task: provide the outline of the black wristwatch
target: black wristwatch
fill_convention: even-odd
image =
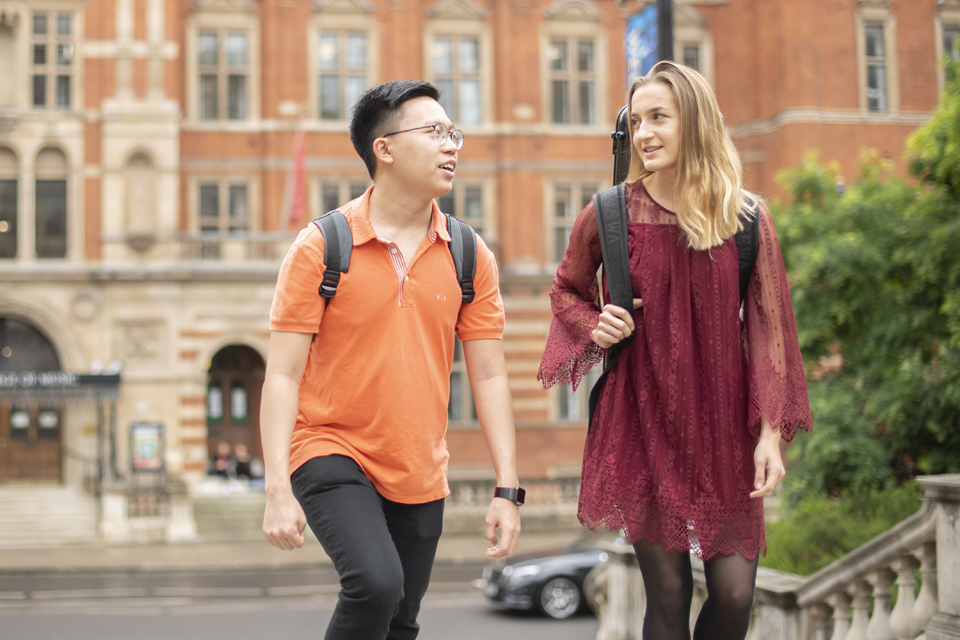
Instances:
[[[525,490],[518,486],[512,488],[496,487],[494,493],[494,497],[506,499],[520,506],[524,504],[525,494]]]

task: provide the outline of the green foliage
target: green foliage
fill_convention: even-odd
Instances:
[[[790,457],[801,463],[797,479],[787,486],[790,500],[816,489],[834,494],[848,487],[878,487],[892,474],[900,482],[920,473],[956,473],[960,467],[960,202],[941,184],[911,185],[894,175],[889,163],[867,154],[863,160],[863,174],[842,197],[836,193],[834,171],[808,156],[801,167],[780,175],[793,203],[774,209],[791,287],[801,347],[812,375],[809,385],[815,428],[813,436],[800,438]],[[843,359],[839,371],[824,371],[820,366],[830,357]]]
[[[892,527],[917,511],[921,505],[920,493],[915,482],[897,487],[857,489],[848,491],[840,498],[833,498],[820,494],[809,494],[800,500],[783,519],[769,524],[767,528],[767,555],[759,562],[762,566],[805,576],[813,573]]]

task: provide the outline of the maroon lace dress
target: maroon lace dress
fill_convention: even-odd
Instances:
[[[585,445],[578,516],[586,527],[623,528],[629,541],[661,542],[664,550],[695,551],[702,559],[738,552],[750,560],[766,549],[762,499],[749,499],[755,475],[754,453],[763,417],[789,442],[798,428],[812,428],[805,379],[784,267],[776,234],[768,210],[761,206],[759,251],[746,300],[742,324],[739,313],[738,251],[732,238],[710,251],[690,250],[674,214],[656,204],[640,181],[627,187],[630,270],[634,296],[643,299],[643,309],[633,312],[637,331],[606,380]],[[545,388],[560,383],[576,387],[588,370],[602,359],[603,350],[590,340],[600,313],[597,273],[602,258],[592,202],[578,216],[550,295],[554,317],[538,377]],[[604,300],[610,299],[604,279]]]

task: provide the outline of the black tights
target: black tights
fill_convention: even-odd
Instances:
[[[689,620],[693,589],[692,571],[689,554],[672,551],[665,553],[660,543],[649,543],[641,540],[634,544],[643,578],[647,601],[642,640],[690,640]],[[704,563],[707,591],[708,596],[700,612],[694,631],[693,640],[743,640],[749,628],[758,560],[751,561],[738,554],[727,556],[717,555]]]

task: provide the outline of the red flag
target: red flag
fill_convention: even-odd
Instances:
[[[290,214],[290,221],[294,223],[299,223],[304,217],[306,198],[305,155],[305,130],[301,125],[297,130],[294,145],[293,172],[293,185]]]

